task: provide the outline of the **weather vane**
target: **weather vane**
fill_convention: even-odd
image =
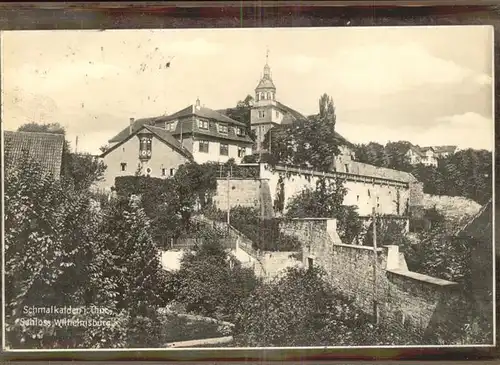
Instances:
[[[266,65],[268,63],[269,51],[269,47],[267,47],[266,54]]]

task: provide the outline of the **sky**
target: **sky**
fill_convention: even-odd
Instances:
[[[272,77],[277,89],[276,99],[306,115],[318,113],[318,98],[325,92],[333,98],[337,117],[336,130],[353,143],[361,143],[405,140],[421,146],[436,145],[456,145],[462,148],[493,149],[493,28],[480,26],[454,26],[449,27],[321,28],[200,29],[158,30],[73,31],[67,30],[2,32],[2,119],[4,130],[14,130],[26,122],[59,123],[66,128],[68,137],[73,146],[78,135],[78,150],[94,153],[111,138],[129,124],[129,119],[171,114],[195,102],[198,97],[207,108],[218,109],[233,107],[248,94],[252,95],[262,74],[268,49]]]

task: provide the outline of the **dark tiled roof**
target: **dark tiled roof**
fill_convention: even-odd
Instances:
[[[348,162],[350,168],[349,172],[366,176],[383,178],[398,181],[409,183],[417,182],[418,180],[410,173],[402,171],[381,167],[375,166],[355,161]]]
[[[208,119],[226,123],[230,125],[235,125],[245,127],[245,124],[232,119],[220,112],[205,107],[195,108],[193,104],[171,115],[145,118],[142,118],[135,121],[132,127],[132,133],[139,130],[145,125],[155,125],[157,126],[164,122],[177,119],[181,119],[192,116],[196,116]],[[116,136],[109,140],[110,143],[115,143],[123,141],[130,136],[130,127],[128,126],[119,133]]]
[[[237,135],[234,127],[228,127],[228,134],[223,134],[219,133],[218,128],[216,123],[209,122],[209,129],[200,129],[198,125],[193,117],[185,117],[187,118],[179,119],[175,130],[171,133],[179,139],[181,135],[193,134],[202,135],[222,139],[253,144],[253,142],[249,136],[239,136]],[[246,129],[242,127],[243,131]]]
[[[434,151],[437,153],[454,153],[457,148],[457,146],[434,146]]]
[[[136,132],[137,131],[142,128],[145,124],[149,124],[153,121],[159,117],[152,117],[150,118],[144,118],[138,119],[133,123],[132,128],[132,133]],[[125,128],[107,142],[111,143],[115,143],[120,142],[124,140],[130,136],[130,126],[128,126]]]
[[[4,136],[5,158],[14,162],[18,161],[22,158],[25,150],[31,158],[40,164],[45,171],[52,173],[54,177],[59,178],[61,171],[62,157],[65,138],[63,134],[46,133],[36,132],[17,132],[5,131]]]
[[[298,120],[303,120],[307,119],[306,117],[297,111],[279,102],[276,102],[277,107],[285,114],[285,118],[289,116],[288,120],[290,121],[286,122],[285,123],[285,119],[282,122],[282,124],[290,124],[295,121]]]
[[[196,116],[216,121],[223,122],[227,123],[231,125],[235,125],[245,127],[245,124],[235,120],[218,111],[214,110],[201,106],[197,109],[193,104],[171,115],[157,118],[156,121],[159,122],[173,120],[185,117],[192,116]]]
[[[144,128],[150,131],[157,137],[161,140],[168,144],[169,144],[185,154],[190,158],[192,159],[193,157],[191,153],[185,147],[181,145],[180,141],[174,137],[171,133],[163,128],[158,127],[154,126],[147,125],[142,128]]]
[[[192,154],[184,147],[180,144],[179,140],[174,137],[171,133],[163,128],[158,127],[149,125],[143,125],[142,127],[136,130],[131,134],[129,134],[126,138],[109,149],[100,156],[101,157],[105,156],[111,152],[131,138],[142,130],[146,129],[154,135],[159,139],[165,143],[170,145],[176,149],[187,157],[191,159],[193,158]]]
[[[272,80],[268,78],[262,78],[256,88],[257,89],[276,89],[276,88]]]
[[[413,152],[416,154],[421,157],[423,157],[423,152],[419,147],[415,146],[410,146],[409,145],[408,150],[414,151]]]

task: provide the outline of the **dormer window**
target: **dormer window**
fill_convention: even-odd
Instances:
[[[208,130],[209,128],[209,122],[205,120],[199,120],[198,123],[198,125],[200,129],[204,129]]]
[[[228,134],[228,126],[223,124],[219,124],[219,133],[224,134]]]
[[[244,129],[240,127],[236,127],[235,130],[237,135],[240,136],[244,136],[245,134],[245,133]]]

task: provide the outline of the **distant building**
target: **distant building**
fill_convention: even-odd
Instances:
[[[444,158],[449,156],[455,153],[459,150],[457,146],[432,146],[424,147],[414,146],[410,146],[406,154],[410,164],[414,165],[421,164],[428,166],[437,166],[439,158]]]
[[[428,147],[410,146],[407,151],[405,155],[408,159],[409,163],[413,165],[422,164],[428,166],[432,166],[437,167],[438,163],[438,159],[436,155],[433,147]]]
[[[214,110],[201,106],[199,98],[195,103],[171,115],[140,119],[136,120],[131,117],[129,126],[108,141],[111,147],[101,156],[108,167],[106,187],[114,186],[114,177],[134,174],[140,164],[142,174],[159,177],[167,177],[174,174],[178,166],[188,161],[194,161],[198,163],[213,162],[224,163],[233,158],[239,164],[245,155],[251,154],[253,141],[246,133],[246,125]]]
[[[45,172],[52,174],[54,178],[59,179],[61,174],[62,161],[65,138],[63,134],[36,132],[20,132],[4,131],[4,156],[6,162],[17,163],[22,159],[25,153],[32,159],[39,164]]]
[[[99,184],[99,188],[104,189],[108,189],[114,186],[115,178],[119,176],[132,176],[137,174],[154,177],[165,178],[173,176],[180,165],[193,160],[192,153],[167,131],[165,129],[145,124],[143,124],[139,129],[133,130],[132,124],[130,128],[131,131],[126,138],[115,144],[100,156],[107,167],[103,179]]]
[[[458,147],[450,145],[451,146],[433,146],[434,151],[437,158],[442,158],[447,157],[459,151]]]

